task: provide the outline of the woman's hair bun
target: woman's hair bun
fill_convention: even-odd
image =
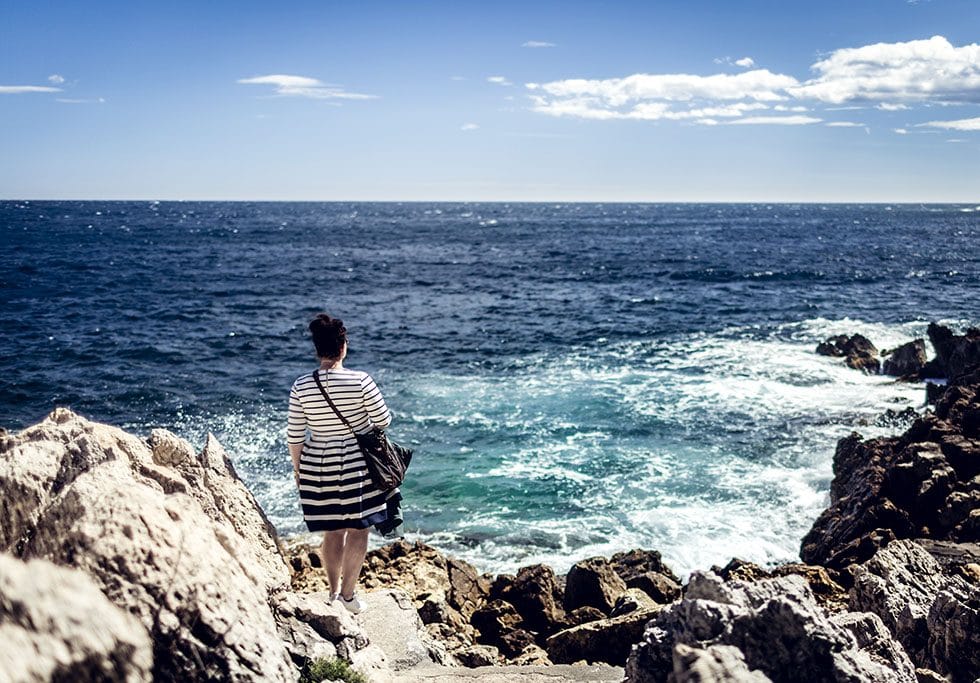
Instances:
[[[330,359],[339,358],[346,342],[346,329],[342,320],[332,317],[325,313],[320,313],[308,324],[318,356]]]

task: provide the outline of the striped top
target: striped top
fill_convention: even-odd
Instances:
[[[369,431],[374,426],[383,428],[391,423],[391,415],[381,394],[373,379],[365,372],[343,368],[318,371],[321,382],[335,404],[357,433]],[[344,438],[350,435],[350,431],[336,415],[323,396],[310,372],[299,377],[293,384],[290,391],[287,433],[288,444],[302,444],[306,439],[306,431],[310,431],[312,440],[320,441],[336,438]]]

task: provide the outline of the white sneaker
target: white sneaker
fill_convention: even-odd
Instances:
[[[349,600],[338,594],[337,598],[342,605],[352,614],[360,614],[367,610],[367,605],[354,593]]]

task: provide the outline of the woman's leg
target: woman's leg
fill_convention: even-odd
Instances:
[[[365,556],[368,542],[369,529],[348,529],[346,540],[343,550],[343,577],[340,591],[342,596],[348,599],[353,595]]]
[[[331,593],[336,594],[341,591],[341,575],[345,554],[345,538],[349,530],[344,529],[325,532],[321,546],[321,557],[323,565],[326,571]]]

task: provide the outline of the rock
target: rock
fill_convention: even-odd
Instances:
[[[195,459],[195,451],[189,442],[164,429],[153,429],[148,440],[152,453],[153,460],[157,465],[176,466],[185,461]]]
[[[878,552],[871,560],[852,568],[854,584],[850,592],[850,605],[852,609],[868,611],[878,615],[902,644],[916,665],[953,675],[956,680],[973,680],[980,676],[980,592],[958,577],[945,576],[937,562],[917,542],[897,540]]]
[[[654,608],[658,605],[646,592],[636,588],[628,588],[625,593],[620,595],[611,611],[610,616],[615,617],[641,610],[650,610]]]
[[[521,617],[512,604],[503,600],[497,599],[490,602],[479,609],[472,615],[471,622],[480,634],[479,639],[481,643],[497,645],[503,635],[515,629],[522,622]]]
[[[980,541],[980,441],[964,435],[964,426],[975,410],[980,410],[980,385],[950,387],[936,404],[935,412],[917,419],[901,436],[866,440],[855,433],[840,441],[834,458],[834,477],[831,487],[831,504],[818,518],[801,543],[801,557],[809,564],[842,570],[850,564],[864,562],[894,538],[927,538],[957,542]]]
[[[368,552],[359,580],[366,589],[399,588],[407,593],[420,609],[427,600],[434,604],[442,602],[460,616],[444,616],[448,623],[466,623],[474,612],[486,602],[490,587],[488,580],[478,574],[474,567],[463,561],[445,556],[436,549],[421,542],[409,543],[402,539]],[[321,572],[305,572],[301,580],[307,585],[314,584]],[[432,605],[426,609],[431,614]],[[297,586],[297,577],[292,583]]]
[[[626,584],[615,571],[609,561],[601,557],[593,557],[574,564],[566,576],[564,606],[565,610],[570,611],[582,606],[593,606],[607,614],[612,610],[616,600],[626,589]]]
[[[873,552],[864,557],[853,558],[856,548],[849,551],[841,558],[842,547],[880,529],[908,536],[913,530],[907,514],[897,508],[882,492],[888,468],[895,461],[894,444],[886,439],[861,440],[860,435],[852,434],[838,442],[834,458],[834,478],[831,485],[831,505],[819,516],[810,532],[804,537],[801,547],[801,557],[805,563],[842,569],[851,561],[867,559]]]
[[[916,675],[919,683],[949,683],[947,678],[929,669],[921,668],[916,668]]]
[[[918,376],[927,361],[926,347],[923,339],[916,339],[889,351],[883,352],[885,358],[882,368],[883,374],[899,377]]]
[[[485,603],[489,594],[489,583],[479,575],[473,566],[461,560],[454,558],[447,558],[446,563],[448,583],[449,584],[448,601],[451,607],[455,608],[465,619],[469,619],[473,612]]]
[[[572,663],[583,659],[589,662],[604,662],[616,665],[624,665],[629,654],[631,646],[641,638],[646,624],[660,608],[656,607],[636,610],[619,616],[586,623],[566,629],[554,634],[547,639],[545,647],[552,661],[559,663]]]
[[[497,592],[501,598],[514,606],[528,629],[545,634],[551,633],[566,625],[566,615],[562,607],[563,595],[552,567],[541,564],[520,568],[517,574],[504,586],[498,585]]]
[[[615,571],[623,580],[628,588],[637,588],[643,591],[659,604],[666,604],[680,597],[681,587],[680,580],[668,566],[663,563],[661,555],[658,551],[635,549],[630,551],[614,554],[609,560]]]
[[[93,581],[82,572],[57,566],[43,560],[22,561],[0,552],[0,632],[2,639],[0,650],[0,679],[14,683],[33,681],[150,681],[153,662],[152,645],[149,635],[139,620],[111,603]]]
[[[367,646],[368,642],[361,629],[346,610],[333,603],[330,592],[304,593],[283,592],[272,597],[273,610],[278,629],[294,662],[299,666],[311,659],[335,657],[338,653],[338,647],[347,652],[355,652]]]
[[[575,609],[567,613],[567,620],[572,625],[577,625],[598,620],[603,619],[607,616],[600,610],[591,606],[583,606]]]
[[[877,349],[871,341],[862,335],[855,334],[850,336],[842,335],[831,337],[817,346],[816,350],[818,354],[845,358],[845,362],[849,367],[861,370],[869,374],[877,374],[880,370],[880,362]]]
[[[748,671],[757,671],[774,681],[897,681],[914,683],[914,668],[899,644],[890,641],[885,628],[877,628],[873,618],[859,617],[847,625],[838,624],[817,603],[802,577],[794,575],[750,582],[724,580],[713,573],[693,572],[683,599],[661,609],[647,625],[641,641],[633,648],[626,665],[626,680],[636,683],[649,683],[667,680],[675,668],[674,653],[678,645],[701,649],[726,645],[738,650]],[[738,658],[729,650],[725,658],[735,667]],[[862,634],[861,643],[849,625]]]
[[[845,612],[831,615],[832,622],[847,629],[854,636],[858,646],[862,651],[870,655],[874,661],[890,663],[900,663],[900,671],[906,678],[914,667],[902,645],[897,641],[878,615],[866,612]]]
[[[553,664],[545,650],[537,645],[531,644],[526,647],[521,653],[512,659],[513,664],[520,666],[550,666]]]
[[[966,376],[980,368],[980,330],[973,328],[968,329],[963,335],[955,335],[950,328],[932,322],[928,328],[927,333],[936,353],[936,360],[943,373],[941,376],[949,379],[951,384],[957,384]]]
[[[771,683],[771,679],[758,670],[750,671],[740,650],[736,647],[723,645],[712,645],[705,649],[695,648],[680,643],[675,646],[673,654],[673,671],[667,679],[669,683]]]
[[[450,665],[454,663],[442,641],[433,638],[424,627],[410,597],[401,590],[390,589],[363,593],[362,597],[369,608],[357,617],[360,628],[372,635],[371,644],[382,651],[391,670],[397,672],[432,663]]]
[[[517,628],[501,634],[495,643],[501,654],[510,659],[514,659],[520,656],[533,647],[537,647],[535,643],[535,638],[533,634],[526,630],[521,628]]]
[[[958,577],[952,577],[937,595],[930,608],[926,623],[929,636],[927,646],[928,661],[932,663],[931,668],[951,676],[954,681],[974,681],[980,677],[980,592],[975,585],[971,586]]]
[[[795,563],[775,567],[771,572],[773,577],[792,575],[797,575],[803,577],[820,605],[831,612],[842,611],[848,603],[848,594],[840,581],[841,577],[839,573],[824,567]]]
[[[498,663],[500,656],[496,647],[476,644],[455,652],[454,655],[461,664],[466,667],[471,667],[490,666]]]
[[[291,681],[295,679],[294,656],[315,649],[316,626],[282,622],[274,608],[288,591],[289,571],[267,519],[236,473],[217,441],[210,437],[202,453],[191,456],[182,441],[159,431],[153,440],[157,456],[146,442],[115,428],[91,422],[65,409],[57,409],[43,422],[0,441],[0,547],[24,559],[43,557],[88,574],[111,602],[136,617],[153,640],[153,679],[174,680],[202,679]],[[320,646],[321,652],[350,642],[345,638]]]
[[[762,579],[771,578],[771,573],[754,563],[748,562],[739,558],[733,558],[728,564],[723,567],[712,566],[711,571],[719,576],[724,580],[756,581]]]

